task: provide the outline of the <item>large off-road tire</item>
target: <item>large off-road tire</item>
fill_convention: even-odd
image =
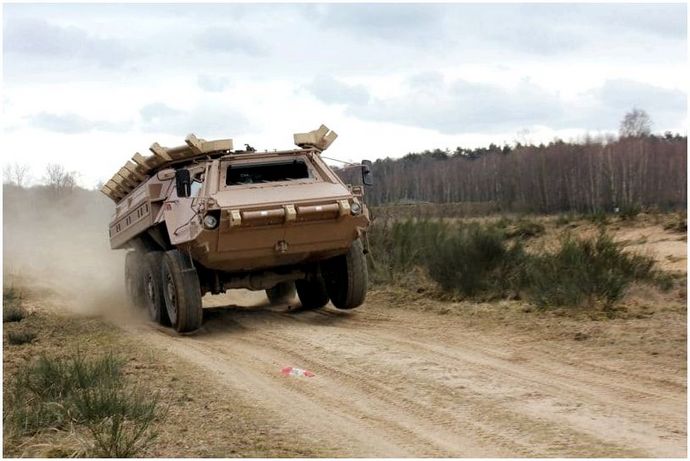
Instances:
[[[325,282],[322,276],[319,273],[319,275],[309,279],[297,280],[295,283],[297,292],[303,308],[308,309],[317,309],[326,305],[329,300]]]
[[[143,272],[143,267],[145,263],[145,257],[141,252],[135,251],[130,251],[126,254],[125,265],[125,287],[128,300],[134,306],[141,308],[145,307],[145,300]]]
[[[364,302],[367,290],[368,276],[366,261],[361,240],[356,239],[346,254],[332,258],[321,265],[329,298],[335,307],[339,309],[352,309],[358,307]]]
[[[189,257],[177,250],[166,251],[163,260],[161,274],[163,285],[163,296],[169,320],[174,329],[179,332],[191,332],[201,327],[203,315],[200,284],[198,274]]]
[[[161,275],[161,268],[163,256],[163,251],[152,251],[143,255],[143,263],[141,267],[141,276],[144,295],[143,300],[151,320],[162,325],[167,326],[170,324],[163,297],[163,285]]]
[[[266,294],[269,300],[272,305],[288,303],[295,295],[295,283],[291,281],[282,282],[269,289],[266,290]]]

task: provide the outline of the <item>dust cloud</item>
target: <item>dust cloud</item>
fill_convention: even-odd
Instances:
[[[114,203],[100,192],[77,189],[67,193],[57,194],[47,186],[25,188],[3,185],[3,259],[4,281],[6,285],[17,285],[51,299],[51,304],[62,306],[76,313],[102,315],[116,321],[138,321],[146,319],[146,314],[132,307],[126,297],[124,285],[124,262],[126,250],[112,250],[109,245],[108,226],[115,209]],[[245,290],[231,290],[224,294],[213,296],[207,294],[203,299],[204,307],[259,307],[268,305],[265,293]]]
[[[4,185],[3,190],[3,257],[4,283],[20,285],[31,292],[49,295],[62,305],[76,312],[86,314],[106,314],[130,310],[124,292],[124,251],[114,251],[110,249],[108,237],[108,224],[114,211],[114,203],[99,192],[80,189],[58,192],[46,186],[26,188]]]

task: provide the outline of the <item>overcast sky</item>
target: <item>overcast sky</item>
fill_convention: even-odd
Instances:
[[[57,162],[81,173],[80,184],[89,187],[109,178],[136,150],[147,155],[149,144],[180,145],[188,132],[207,139],[233,137],[236,148],[248,143],[259,149],[291,148],[293,132],[312,130],[324,123],[340,135],[326,155],[345,160],[399,156],[426,148],[486,145],[491,142],[569,140],[588,133],[615,132],[624,113],[634,106],[647,110],[654,122],[653,130],[687,133],[687,5],[596,4],[480,4],[218,5],[128,5],[4,4],[3,11],[4,91],[2,101],[4,120],[3,161],[30,163],[34,180],[41,180],[46,163]]]

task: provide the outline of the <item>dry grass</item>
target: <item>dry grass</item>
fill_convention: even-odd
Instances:
[[[12,411],[16,406],[8,396],[13,381],[41,356],[50,357],[53,362],[64,363],[78,355],[89,363],[113,352],[121,362],[121,379],[132,389],[143,390],[147,396],[160,395],[160,410],[167,416],[152,422],[151,429],[158,436],[138,451],[136,456],[149,457],[303,457],[317,456],[318,452],[301,444],[298,428],[287,427],[251,403],[239,400],[233,396],[232,390],[221,387],[193,364],[181,361],[173,356],[134,342],[127,334],[98,318],[71,315],[55,312],[49,300],[28,293],[23,306],[29,315],[20,322],[5,324],[6,332],[3,357],[5,410]],[[114,426],[131,424],[107,419],[91,426],[67,422],[58,428],[19,433],[12,431],[9,424],[4,424],[3,454],[7,457],[76,457],[107,455],[106,446],[116,447],[118,434],[133,434],[128,428]],[[34,340],[21,346],[9,346],[9,333],[31,329],[36,335]],[[122,456],[130,453],[118,452]]]

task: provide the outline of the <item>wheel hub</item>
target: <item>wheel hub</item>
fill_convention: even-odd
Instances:
[[[172,278],[170,274],[168,274],[166,278],[166,288],[168,296],[168,300],[170,301],[170,305],[176,313],[176,300],[174,284]]]

